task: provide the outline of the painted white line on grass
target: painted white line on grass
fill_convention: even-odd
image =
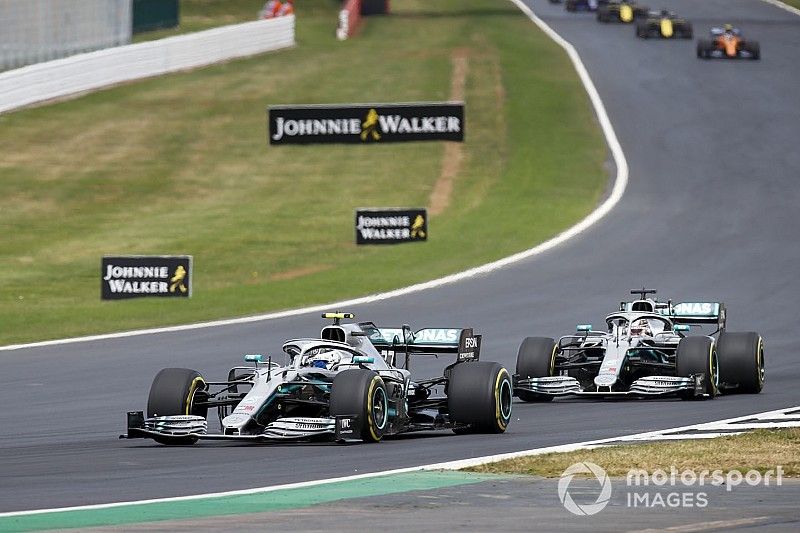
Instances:
[[[638,442],[656,439],[663,434],[726,424],[755,417],[765,419],[785,416],[786,411],[799,410],[800,406],[759,413],[751,414],[703,424],[698,424],[629,435],[546,447],[445,462],[333,478],[238,490],[174,497],[68,507],[19,511],[0,513],[0,518],[62,512],[108,509],[125,506],[135,506],[156,503],[166,503],[267,493],[284,490],[297,489],[372,478],[424,471],[447,470],[458,470],[502,461],[551,453],[560,453],[601,447],[607,444],[622,441]]]
[[[553,238],[527,250],[490,263],[437,279],[378,294],[297,309],[238,318],[167,327],[156,328],[12,345],[0,347],[0,351],[5,351],[120,338],[152,334],[176,332],[270,320],[376,302],[434,288],[486,274],[553,249],[590,228],[612,210],[621,199],[628,183],[628,163],[599,94],[577,52],[573,47],[533,13],[529,7],[519,0],[510,0],[532,20],[536,25],[567,52],[588,94],[616,165],[616,177],[610,194],[599,206],[584,219]]]
[[[761,0],[772,5],[779,8],[794,14],[800,16],[800,9],[794,7],[786,4],[778,0]]]

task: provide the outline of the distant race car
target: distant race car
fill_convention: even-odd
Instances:
[[[727,23],[724,27],[716,27],[711,29],[711,39],[700,39],[697,44],[697,57],[706,59],[711,58],[740,58],[760,60],[760,46],[758,41],[750,40],[745,40],[739,29]]]
[[[646,17],[649,11],[647,7],[638,5],[635,1],[629,0],[610,0],[600,4],[597,9],[597,20],[600,22],[610,22],[631,23],[636,19]]]
[[[691,23],[685,19],[678,17],[673,13],[666,10],[649,12],[647,18],[638,22],[636,28],[636,35],[641,38],[678,38],[691,39],[693,35],[693,31]]]
[[[548,401],[561,396],[596,397],[656,397],[676,395],[683,399],[712,398],[721,392],[759,393],[762,389],[765,376],[763,339],[757,332],[733,333],[725,331],[726,309],[722,303],[684,303],[660,302],[650,297],[656,290],[641,289],[630,292],[641,297],[631,302],[622,302],[618,311],[606,316],[606,330],[595,332],[589,324],[577,325],[577,334],[567,335],[556,341],[552,338],[527,337],[519,348],[514,379],[514,393],[524,401]],[[686,335],[690,327],[714,326],[716,330],[707,335]]]
[[[193,444],[201,439],[251,441],[321,440],[378,442],[383,436],[415,431],[450,429],[457,433],[503,433],[511,419],[512,382],[507,370],[497,363],[479,361],[481,337],[468,328],[427,328],[413,333],[410,327],[378,328],[371,322],[341,323],[342,319],[354,317],[348,313],[327,313],[322,316],[334,322],[322,329],[320,337],[289,340],[282,346],[289,364],[282,365],[262,355],[245,355],[245,361],[254,365],[233,367],[222,381],[207,381],[198,371],[182,368],[165,368],[157,374],[150,389],[146,412],[128,412],[127,433],[120,438],[149,438],[166,445]],[[412,357],[447,355],[457,356],[455,362],[446,367],[441,377],[413,381],[409,367]],[[218,433],[208,433],[208,408],[216,408],[221,429]]]
[[[608,0],[565,0],[565,9],[570,12],[587,11],[593,12],[597,11],[599,4],[604,4],[608,2]]]

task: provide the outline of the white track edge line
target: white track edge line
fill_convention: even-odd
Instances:
[[[800,9],[794,7],[786,4],[778,0],[762,0],[762,1],[784,10],[796,15],[800,16]]]
[[[547,35],[566,51],[587,92],[616,165],[616,177],[610,194],[596,209],[579,222],[551,239],[529,249],[483,265],[433,280],[382,293],[336,302],[283,311],[245,317],[166,327],[153,328],[114,333],[2,346],[0,351],[6,351],[145,335],[175,332],[271,320],[384,300],[438,287],[482,275],[540,254],[558,246],[588,229],[609,213],[621,199],[628,183],[628,163],[599,94],[575,48],[533,13],[531,9],[520,0],[510,0],[522,11]]]
[[[77,511],[95,510],[160,503],[167,503],[258,494],[352,481],[416,472],[443,470],[457,470],[501,461],[550,453],[559,453],[594,448],[623,439],[640,439],[665,433],[691,429],[708,424],[718,424],[729,423],[757,416],[771,416],[800,408],[796,406],[709,422],[634,434],[532,449],[459,460],[346,476],[263,487],[184,496],[67,507],[6,512],[0,514],[0,519],[5,518]],[[635,445],[638,441],[631,441]]]

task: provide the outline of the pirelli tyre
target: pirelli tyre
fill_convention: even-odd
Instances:
[[[360,423],[360,436],[364,442],[373,443],[381,440],[389,425],[389,403],[385,383],[377,373],[368,369],[349,369],[338,373],[334,378],[331,390],[329,411],[331,416],[342,415],[358,415]]]
[[[712,41],[705,39],[700,39],[697,43],[696,51],[698,59],[699,58],[705,59],[709,58],[714,48],[714,45]]]
[[[719,335],[717,347],[720,369],[720,381],[725,387],[726,392],[754,394],[760,393],[763,388],[765,377],[764,352],[763,338],[756,332],[730,333],[726,332]]]
[[[746,41],[743,45],[742,49],[749,54],[751,59],[758,60],[760,59],[760,46],[759,42],[755,41]]]
[[[681,339],[678,345],[676,353],[676,376],[683,377],[700,374],[704,374],[704,389],[705,397],[712,398],[718,394],[719,378],[719,367],[716,343],[713,338],[702,336],[692,336]],[[693,399],[697,397],[693,391],[680,394],[682,399]]]
[[[499,363],[477,361],[457,364],[452,368],[447,388],[449,414],[452,421],[463,426],[454,430],[457,433],[504,433],[511,417],[513,395],[511,379],[507,370]]]
[[[165,368],[156,375],[151,386],[147,406],[147,417],[183,415],[207,416],[207,407],[199,404],[207,399],[206,394],[207,385],[200,373],[195,370],[183,368]],[[156,442],[169,445],[180,445],[193,444],[198,440],[193,437],[153,437]]]
[[[526,337],[520,346],[516,362],[516,374],[520,379],[546,377],[554,375],[555,359],[557,346],[554,339],[542,337]],[[517,391],[517,396],[525,402],[543,402],[552,401],[553,396],[539,394],[527,391]]]

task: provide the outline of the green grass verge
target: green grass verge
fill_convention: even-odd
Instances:
[[[709,439],[687,440],[613,446],[563,453],[553,453],[505,461],[467,469],[471,472],[533,475],[547,477],[559,477],[566,468],[575,463],[590,461],[600,466],[611,476],[624,476],[632,469],[642,469],[652,472],[659,469],[669,472],[672,465],[679,471],[690,469],[697,471],[719,469],[725,471],[738,470],[743,472],[753,470],[762,472],[782,466],[784,477],[800,477],[800,428],[775,430],[759,430],[739,435]]]
[[[140,33],[133,36],[133,42],[140,42],[164,38],[185,33],[200,31],[220,26],[253,21],[258,19],[258,13],[266,2],[259,0],[180,0],[179,9],[179,26],[175,28],[156,30]],[[338,0],[328,0],[329,5],[334,3]]]
[[[391,16],[370,18],[356,39],[339,43],[333,38],[338,3],[327,0],[305,0],[297,20],[297,48],[118,87],[57,104],[0,115],[0,143],[5,151],[0,163],[0,281],[0,344],[39,340],[239,316],[374,293],[442,276],[523,250],[554,235],[583,217],[598,203],[607,182],[605,144],[584,91],[564,53],[509,2],[486,0],[410,0],[397,4]],[[469,64],[465,88],[467,138],[449,209],[429,221],[429,242],[391,247],[355,247],[352,210],[360,206],[424,206],[441,171],[445,143],[348,146],[269,147],[266,142],[265,108],[270,104],[344,102],[435,101],[449,99],[454,51],[467,53]],[[103,254],[192,254],[196,260],[193,299],[100,302],[99,264]]]
[[[800,0],[780,0],[784,3],[788,5],[792,6],[796,8],[800,8]]]

